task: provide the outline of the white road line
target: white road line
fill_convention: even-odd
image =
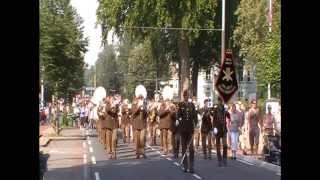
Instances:
[[[158,150],[157,153],[161,154],[160,150],[159,152]]]
[[[192,175],[198,179],[203,179],[201,177],[196,174],[194,174]]]
[[[86,148],[86,142],[83,142],[83,148]]]
[[[100,180],[100,177],[98,172],[93,173],[95,174],[95,178],[96,180]]]
[[[91,145],[91,140],[88,140],[88,144]]]
[[[93,164],[96,164],[96,160],[94,156],[91,156],[91,160]]]
[[[180,166],[180,164],[176,162],[173,163],[177,166]]]
[[[87,155],[85,153],[83,156],[83,161],[85,165],[87,162]]]
[[[237,159],[237,161],[247,164],[253,166],[254,164],[244,161],[240,159]]]
[[[167,159],[166,157],[167,160],[172,161],[172,159],[168,157]]]
[[[166,156],[162,154],[161,156],[165,157]]]
[[[93,153],[93,149],[94,148],[90,147],[89,148],[90,153]]]

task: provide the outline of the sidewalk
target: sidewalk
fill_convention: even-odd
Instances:
[[[84,157],[85,151],[82,146],[83,140],[71,140],[57,141],[53,140],[48,146],[40,148],[43,152],[49,154],[50,156],[48,160],[48,171],[44,175],[44,179],[49,180],[59,179],[60,180],[69,180],[74,179],[83,180],[88,179],[87,173],[89,172],[83,170],[86,168],[86,164],[84,161]],[[75,135],[77,130],[64,131],[64,135]],[[81,130],[78,130],[79,135]]]
[[[281,166],[276,165],[262,160],[262,155],[244,155],[243,156],[242,151],[238,150],[237,153],[237,160],[241,161],[247,164],[252,165],[258,166],[281,174]],[[216,154],[216,150],[214,149],[211,151]]]
[[[47,146],[50,142],[52,140],[82,140],[86,139],[85,135],[83,134],[82,133],[80,129],[75,127],[67,128],[62,129],[59,136],[56,136],[53,128],[47,125],[48,126],[40,126],[40,135],[42,135],[40,138],[39,143],[41,147],[43,147]]]

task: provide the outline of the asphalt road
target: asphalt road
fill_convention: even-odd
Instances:
[[[196,152],[195,160],[195,173],[185,173],[180,170],[179,160],[172,159],[172,155],[163,156],[159,151],[160,146],[147,146],[146,151],[147,159],[136,159],[133,144],[124,144],[120,138],[118,142],[117,155],[118,160],[109,160],[108,154],[104,150],[103,146],[99,143],[94,131],[88,135],[88,139],[82,142],[84,157],[81,169],[83,170],[82,179],[95,180],[140,180],[144,179],[157,180],[191,180],[204,179],[230,180],[235,179],[258,180],[280,180],[281,176],[270,170],[240,161],[241,160],[228,160],[228,167],[217,167],[217,156],[214,153],[212,160],[204,160],[201,151]]]

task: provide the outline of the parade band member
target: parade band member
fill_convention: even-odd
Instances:
[[[111,97],[107,102],[106,107],[106,111],[105,109],[106,115],[106,137],[107,149],[109,153],[110,155],[111,153],[110,159],[116,159],[116,155],[117,137],[117,129],[119,128],[118,117],[119,106],[118,105],[115,101],[114,97]]]
[[[218,98],[218,104],[216,108],[214,109],[213,124],[214,129],[215,127],[216,145],[218,160],[218,166],[222,166],[222,160],[220,148],[221,148],[221,141],[222,139],[223,151],[223,163],[226,167],[227,163],[227,147],[228,149],[227,142],[227,135],[226,118],[230,118],[230,116],[228,112],[226,111],[221,99],[222,98]]]
[[[124,135],[123,136],[123,142],[126,143],[127,138],[129,143],[130,143],[130,127],[129,122],[130,124],[129,119],[130,121],[129,116],[129,112],[128,101],[126,98],[123,103],[121,109],[121,115],[122,113],[121,119],[121,123],[122,131]]]
[[[150,141],[151,139],[150,145],[156,145],[156,132],[158,124],[157,119],[157,101],[153,101],[155,102],[151,102],[149,107],[148,110],[148,122],[150,137]]]
[[[106,104],[108,100],[111,97],[107,97],[105,98],[104,98],[103,102],[100,104],[98,112],[99,112],[99,137],[100,135],[101,142],[103,145],[105,150],[107,150],[106,141],[106,125],[107,121],[106,120]]]
[[[194,95],[192,98],[192,102],[195,106],[195,109],[197,113],[198,123],[195,127],[194,132],[194,144],[197,151],[199,149],[200,141],[200,129],[201,119],[199,109],[199,105],[197,101],[197,99]]]
[[[159,127],[162,133],[162,137],[163,149],[164,154],[167,154],[171,148],[172,140],[171,141],[172,135],[171,129],[172,123],[172,121],[176,118],[174,117],[175,113],[174,105],[167,99],[161,103],[159,111],[160,122]]]
[[[136,150],[136,158],[139,159],[141,154],[144,158],[146,158],[145,151],[146,132],[147,120],[147,110],[144,104],[143,100],[144,100],[143,96],[139,95],[133,103],[132,108],[132,121],[134,132],[134,138]]]
[[[177,115],[178,117],[179,123],[177,124],[182,124],[179,126],[179,130],[181,134],[182,151],[183,157],[182,156],[183,166],[182,168],[186,173],[188,168],[190,173],[194,173],[194,156],[193,135],[195,126],[198,122],[197,117],[197,113],[195,109],[195,105],[191,102],[188,101],[188,91],[184,89],[183,96],[184,101],[180,103]],[[186,153],[187,149],[189,150],[189,158]]]
[[[212,158],[211,154],[212,146],[212,140],[211,142],[212,136],[212,132],[211,134],[212,128],[212,118],[213,114],[212,109],[208,107],[208,101],[207,98],[204,102],[204,106],[200,111],[202,115],[201,133],[202,145],[204,155],[204,159],[207,159],[207,149],[209,154],[208,158],[210,159]],[[207,140],[208,142],[208,147],[207,144]]]
[[[177,110],[180,108],[176,105],[175,104],[174,118],[171,125],[172,138],[172,142],[170,143],[172,143],[174,158],[177,159],[178,159],[179,152],[180,148],[180,137],[179,128],[179,124],[175,122],[179,122],[177,118],[178,118],[177,115]]]
[[[97,109],[98,116],[98,120],[96,125],[97,127],[98,138],[100,143],[103,144],[102,132],[101,123],[101,122],[104,118],[105,102],[105,98],[103,98],[102,101],[99,102],[98,111]]]

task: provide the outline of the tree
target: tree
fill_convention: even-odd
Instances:
[[[142,26],[146,27],[150,26],[155,27],[167,27],[190,28],[214,28],[214,18],[215,14],[214,10],[217,4],[215,0],[209,0],[205,1],[201,0],[184,0],[168,1],[162,0],[158,1],[154,0],[147,1],[139,0],[132,1],[120,0],[101,0],[97,11],[98,23],[101,24],[104,39],[106,39],[109,30],[114,29],[116,34],[121,38],[125,31],[131,35],[134,39],[139,39],[141,43],[146,37],[150,37],[153,31],[139,28],[134,28],[127,31],[126,27]],[[176,32],[176,42],[178,46],[178,52],[180,61],[180,92],[184,89],[189,89],[190,70],[189,49],[189,43],[199,36],[199,30],[191,31],[185,31],[181,30]],[[208,19],[203,19],[204,14]]]
[[[116,90],[118,93],[120,90],[120,84],[118,66],[117,66],[115,50],[113,45],[107,45],[109,44],[105,45],[104,49],[99,55],[95,65],[96,69],[97,77],[97,86],[103,86],[106,90],[108,94],[111,90]]]
[[[153,96],[156,88],[156,84],[157,70],[159,68],[158,74],[158,78],[162,80],[168,80],[169,76],[169,61],[165,60],[162,61],[161,65],[157,68],[157,62],[154,57],[152,51],[152,40],[147,39],[142,43],[134,45],[134,48],[130,49],[129,51],[125,50],[124,44],[120,45],[120,49],[121,49],[119,58],[117,60],[118,67],[122,78],[121,82],[122,86],[122,93],[126,98],[130,98],[134,95],[135,87],[140,84],[143,84],[146,88],[148,92],[148,96],[151,97]]]
[[[70,4],[70,0],[40,0],[40,63],[41,69],[40,74],[44,81],[47,92],[47,101],[51,94],[55,94],[57,97],[70,98],[75,93],[80,90],[84,82],[83,76],[85,64],[83,60],[84,53],[87,51],[86,48],[88,44],[88,39],[83,37],[82,21],[75,9]]]
[[[268,32],[267,16],[268,6],[268,1],[242,0],[236,12],[236,14],[238,17],[237,25],[234,32],[233,36],[235,45],[239,47],[240,56],[248,61],[249,64],[256,66],[256,71],[258,84],[261,91],[265,91],[268,83],[272,84],[274,89],[278,94],[280,91],[280,24],[280,0],[273,0],[273,28],[272,32]],[[265,93],[260,93],[264,96]]]
[[[281,75],[281,55],[280,48],[281,50],[280,33],[281,35],[280,29],[281,31],[280,22],[280,2],[278,1],[274,1],[272,9],[273,9],[273,15],[272,30],[268,35],[264,43],[264,49],[263,53],[261,57],[258,61],[257,68],[257,77],[260,82],[261,83],[263,88],[266,89],[267,84],[271,84],[272,93],[273,92],[275,92],[275,97],[280,97],[280,93],[281,91],[280,87]]]

